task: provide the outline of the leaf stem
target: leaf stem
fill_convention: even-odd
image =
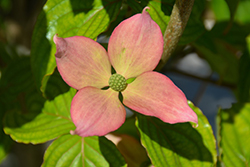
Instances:
[[[172,12],[170,18],[170,20],[164,34],[164,48],[161,60],[160,61],[159,65],[158,65],[156,70],[159,69],[159,70],[163,68],[163,67],[166,63],[176,48],[181,36],[182,35],[188,21],[194,2],[194,0],[176,0],[175,4],[174,4]]]

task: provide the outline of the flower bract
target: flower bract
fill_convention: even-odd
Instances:
[[[124,105],[133,110],[142,114],[156,117],[167,123],[193,122],[198,124],[198,120],[197,116],[192,109],[188,106],[186,97],[183,93],[169,78],[162,74],[152,71],[158,64],[163,51],[163,39],[161,31],[159,27],[151,18],[147,11],[148,7],[145,7],[141,14],[137,14],[121,22],[115,29],[110,37],[107,51],[97,42],[89,38],[81,36],[76,36],[65,38],[61,38],[55,35],[54,39],[57,49],[55,56],[58,70],[66,83],[72,87],[78,90],[71,103],[71,118],[76,127],[72,134],[76,134],[83,137],[96,135],[102,136],[117,129],[124,123],[126,116]],[[118,100],[119,92],[123,94],[123,101]],[[116,74],[111,74],[111,66],[115,69]],[[133,82],[125,82],[132,79]],[[110,87],[107,89],[101,89],[105,87]]]

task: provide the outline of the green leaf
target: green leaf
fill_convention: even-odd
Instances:
[[[68,92],[70,88],[69,85],[66,84],[63,80],[60,74],[57,69],[56,69],[54,73],[50,76],[48,81],[47,84],[45,92],[46,98],[49,98],[47,99],[52,100],[59,95],[63,93],[64,93]]]
[[[234,167],[243,167],[248,166],[248,165],[250,161],[250,147],[249,143],[250,133],[250,103],[241,104],[237,103],[239,104],[234,104],[231,109],[224,110],[220,110],[218,115],[219,125],[219,148],[220,156],[223,166]]]
[[[19,57],[18,56],[14,49],[8,45],[3,42],[0,41],[0,59],[1,63],[0,64],[0,70],[8,64],[12,62],[12,59]],[[1,17],[0,19],[0,25],[1,23]]]
[[[18,142],[38,144],[36,143],[43,143],[50,140],[55,138],[63,134],[66,134],[75,129],[75,126],[71,120],[70,115],[70,104],[75,92],[74,88],[69,91],[56,97],[54,100],[50,101],[48,100],[44,103],[37,94],[26,96],[30,99],[27,99],[27,103],[29,113],[25,114],[21,113],[18,109],[7,113],[4,122],[4,130],[6,134],[10,134],[13,140]],[[42,112],[39,111],[42,107]]]
[[[216,145],[211,126],[206,118],[199,109],[194,106],[190,101],[189,106],[195,111],[198,117],[199,124],[198,128],[193,128],[191,124],[187,123],[171,124],[165,123],[158,119],[153,117],[149,117],[141,115],[138,115],[138,119],[136,123],[140,133],[141,137],[141,141],[143,145],[146,149],[151,160],[153,165],[159,167],[185,166],[186,167],[193,166],[197,167],[201,166],[204,167],[208,166],[210,167],[216,165],[216,158],[217,154],[216,149]]]
[[[247,38],[247,43],[248,47],[247,48],[243,53],[243,54],[240,59],[239,66],[239,80],[237,90],[238,88],[238,98],[240,102],[250,102],[250,75],[249,71],[250,63],[250,34]]]
[[[234,23],[232,24],[230,29],[227,31],[228,22],[220,22],[215,24],[214,28],[209,32],[207,32],[196,41],[193,44],[197,51],[199,55],[207,60],[213,70],[217,72],[220,76],[220,81],[224,82],[233,86],[237,84],[239,77],[238,69],[243,67],[239,64],[239,51],[245,49],[246,42],[245,39],[249,32],[249,26],[245,25],[241,25]],[[247,67],[246,69],[244,65],[243,69],[247,71]],[[246,68],[247,66],[247,62],[243,62],[246,64]]]
[[[137,140],[141,140],[140,139],[137,128],[136,129],[135,122],[135,118],[133,117],[131,117],[127,119],[126,120],[122,126],[115,131],[113,132],[118,135],[123,135],[125,134],[133,137],[137,139]]]
[[[115,20],[121,6],[122,1],[110,0],[105,1],[99,0],[84,1],[78,0],[49,0],[45,5],[42,11],[39,16],[33,33],[32,40],[31,60],[32,64],[32,70],[34,74],[37,87],[44,93],[49,76],[52,74],[56,66],[54,55],[56,51],[56,47],[52,40],[53,36],[57,34],[61,37],[67,37],[79,35],[88,37],[94,39],[101,33],[106,30],[109,25],[111,21]]]
[[[1,103],[0,101],[0,123],[1,121],[0,126],[0,165],[2,161],[5,157],[6,157],[11,147],[12,141],[10,137],[4,134],[2,122],[4,115],[5,112],[3,112],[4,110],[4,108],[2,104]]]
[[[234,18],[235,13],[237,9],[238,5],[240,1],[241,0],[225,0],[227,4],[230,11],[230,17],[232,21]]]
[[[189,44],[189,43],[194,41],[199,37],[206,31],[202,20],[202,13],[204,12],[205,8],[205,1],[203,0],[197,0],[199,1],[194,1],[194,4],[188,21],[184,31],[178,44],[180,45],[184,45]]]
[[[250,16],[249,12],[250,6],[250,1],[248,0],[241,0],[238,5],[237,11],[236,11],[234,20],[242,24],[249,24],[250,22]]]
[[[27,108],[22,105],[25,95],[29,93],[34,87],[33,80],[31,71],[30,62],[30,58],[28,57],[18,57],[12,56],[6,53],[6,55],[0,55],[5,57],[1,57],[7,64],[6,68],[3,69],[2,74],[0,77],[0,123],[1,121],[0,128],[0,162],[5,158],[10,149],[13,142],[9,136],[5,134],[4,134],[2,122],[5,116],[5,113],[11,110],[17,109],[24,110]],[[5,54],[4,51],[3,54]]]
[[[193,45],[196,49],[199,55],[207,60],[213,70],[217,72],[220,76],[220,81],[226,82],[228,84],[236,84],[238,80],[238,66],[239,58],[236,56],[235,49],[227,49],[230,48],[234,48],[234,46],[229,44],[228,42],[223,40],[223,39],[218,38],[217,40],[215,36],[213,36],[213,32],[206,32],[203,36],[198,39],[195,43],[192,43]],[[219,32],[222,33],[224,32]]]
[[[205,28],[200,18],[191,17],[196,14],[193,14],[191,13],[189,20],[183,33],[178,44],[181,45],[185,45],[190,43],[194,41],[200,37],[200,36],[206,32]],[[195,2],[197,2],[196,0]]]
[[[83,138],[79,136],[75,135],[74,136],[70,135],[63,135],[54,141],[49,147],[46,151],[44,157],[44,161],[41,167],[52,167],[50,166],[57,167],[65,166],[78,167],[90,167],[97,166],[104,167],[109,166],[118,167],[127,166],[122,156],[116,148],[115,145],[104,137],[97,138],[96,136]]]
[[[228,6],[225,0],[213,0],[215,1],[211,1],[211,6],[213,10],[216,20],[216,21],[220,22],[218,21],[226,21],[230,20],[230,11]]]
[[[13,142],[10,137],[4,134],[2,125],[0,125],[0,129],[1,127],[0,132],[0,165],[3,159],[4,161],[4,159],[7,155],[10,150],[11,146]]]
[[[0,95],[1,93],[0,100],[4,102],[5,102],[5,104],[12,102],[12,107],[13,105],[12,99],[16,99],[16,98],[19,94],[30,89],[34,87],[30,64],[30,58],[28,57],[22,57],[14,60],[9,64],[8,64],[7,68],[3,70],[2,76],[0,82]]]
[[[216,23],[210,33],[210,36],[216,39],[219,39],[225,41],[230,44],[237,49],[239,49],[241,50],[245,48],[246,43],[245,38],[248,36],[250,27],[249,25],[241,25],[237,23],[233,22],[229,30],[228,27],[228,22],[218,22],[220,23]]]

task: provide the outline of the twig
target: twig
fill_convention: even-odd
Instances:
[[[164,34],[164,48],[161,60],[158,66],[157,65],[157,70],[160,70],[166,63],[169,58],[176,48],[181,36],[182,35],[188,21],[194,2],[194,0],[176,0],[175,4],[174,4],[173,8],[168,25]]]

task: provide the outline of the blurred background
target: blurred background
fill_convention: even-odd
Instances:
[[[221,82],[218,74],[212,70],[207,61],[197,54],[195,49],[192,45],[188,45],[179,52],[178,47],[174,57],[169,60],[162,72],[172,79],[175,84],[184,92],[189,100],[190,100],[204,112],[213,127],[214,133],[216,135],[215,118],[219,108],[230,108],[232,103],[237,102],[233,90],[237,89],[235,84],[229,84]],[[21,56],[30,56],[31,42],[32,32],[38,15],[46,1],[44,0],[0,0],[0,82],[2,72],[8,65],[6,62],[10,59]],[[0,167],[36,167],[42,164],[44,152],[49,143],[37,145],[16,143],[13,143],[10,152],[0,165]],[[217,21],[229,20],[230,16],[230,12],[226,5],[224,0],[213,0],[215,1],[206,0],[206,8],[201,19],[202,19],[207,30],[211,30]],[[107,38],[104,36],[99,36],[98,41],[102,43],[107,43]],[[223,13],[217,13],[219,5]],[[3,108],[5,108],[0,106],[1,114],[4,114]],[[0,105],[4,105],[4,101],[0,101]],[[1,88],[0,90],[0,97],[1,95]]]

